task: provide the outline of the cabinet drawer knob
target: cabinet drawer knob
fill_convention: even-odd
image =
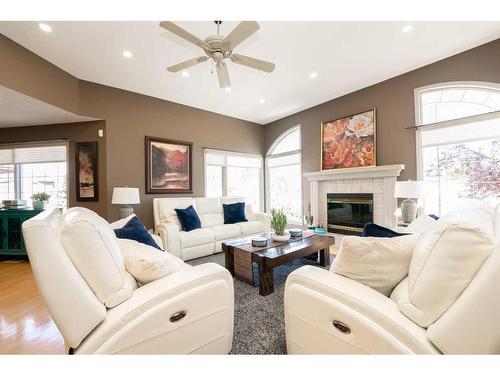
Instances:
[[[180,311],[175,313],[170,317],[170,322],[175,323],[173,322],[177,322],[184,318],[186,316],[186,312],[184,311]]]
[[[351,329],[344,323],[338,320],[333,320],[332,324],[337,330],[344,334],[349,334],[351,333]]]

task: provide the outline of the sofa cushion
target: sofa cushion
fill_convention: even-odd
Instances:
[[[188,207],[192,205],[196,210],[196,203],[193,198],[162,198],[158,200],[158,208],[159,212],[158,217],[161,222],[167,222],[176,224],[181,231],[182,228],[174,208],[179,208],[183,209]]]
[[[154,248],[136,241],[127,239],[118,239],[118,243],[124,257],[126,270],[142,285],[166,276],[172,273],[188,267],[182,260],[166,252],[159,252]]]
[[[156,242],[151,235],[142,222],[137,216],[133,216],[122,228],[114,229],[116,236],[121,239],[126,239],[133,240],[138,242],[155,248],[158,250],[162,250],[160,246]]]
[[[389,296],[393,289],[407,276],[411,259],[419,236],[417,235],[406,235],[390,238],[347,236],[343,238],[338,254],[331,266],[331,271],[357,281],[372,288],[385,295]]]
[[[224,217],[222,213],[218,213],[220,214],[207,214],[199,215],[202,227],[211,227],[220,225],[224,224]]]
[[[430,230],[436,223],[436,219],[435,219],[428,215],[421,215],[410,223],[403,231],[404,233],[421,234],[426,232]]]
[[[212,229],[215,233],[215,240],[222,240],[239,237],[242,234],[240,225],[235,224],[222,224],[224,225],[219,225],[211,227],[209,228]]]
[[[222,208],[221,199],[219,198],[194,198],[194,200],[196,204],[196,209],[199,215],[212,214],[222,214]]]
[[[224,224],[233,224],[248,221],[245,215],[245,202],[238,202],[231,204],[223,204],[224,220]]]
[[[378,237],[389,238],[406,235],[408,233],[403,233],[397,232],[385,227],[378,225],[374,223],[367,223],[363,228],[362,237]]]
[[[241,229],[242,236],[254,234],[259,234],[265,232],[265,226],[262,222],[258,221],[246,221],[248,222],[243,222],[235,224],[233,225],[238,225]]]
[[[180,237],[181,247],[184,248],[196,246],[211,243],[215,241],[215,233],[212,229],[208,228],[199,228],[188,232],[182,231],[179,233]]]
[[[192,205],[184,209],[176,208],[175,211],[180,222],[183,231],[190,231],[196,229],[201,228],[201,224],[200,219],[196,211]]]
[[[424,328],[435,322],[456,300],[475,276],[477,272],[494,248],[494,244],[492,236],[493,218],[488,211],[475,209],[448,215],[438,220],[431,230],[420,237],[410,264],[408,280],[408,301],[399,303],[400,310],[413,321]]]
[[[61,230],[61,242],[71,261],[100,301],[107,307],[113,307],[127,299],[131,296],[133,291],[132,284],[127,281],[123,256],[119,247],[115,233],[108,222],[92,211],[79,207],[67,210],[63,217],[63,224]]]

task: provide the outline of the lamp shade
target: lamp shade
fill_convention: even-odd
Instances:
[[[140,204],[139,188],[121,187],[116,187],[113,189],[112,200],[112,204]]]
[[[407,181],[397,181],[395,187],[395,191],[394,196],[397,198],[423,198],[425,194],[425,185],[423,181],[413,181],[409,180]]]

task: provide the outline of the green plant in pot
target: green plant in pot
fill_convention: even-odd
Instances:
[[[45,208],[45,204],[49,201],[50,197],[50,195],[45,192],[40,192],[42,193],[36,193],[31,196],[33,208],[37,210],[42,210]]]
[[[274,230],[272,237],[273,240],[279,242],[284,242],[290,240],[290,233],[285,229],[287,224],[287,219],[286,215],[282,209],[271,209],[271,225]]]

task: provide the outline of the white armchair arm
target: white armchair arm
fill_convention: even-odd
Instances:
[[[304,266],[293,272],[287,277],[284,300],[287,349],[289,354],[307,353],[320,354],[387,354],[410,353],[440,353],[426,337],[426,331],[404,316],[399,310],[396,303],[382,294],[358,282],[314,266]],[[350,332],[342,332],[343,325],[349,328]]]
[[[266,232],[270,232],[271,230],[271,224],[270,215],[266,213],[255,213],[255,219],[258,221],[262,222],[265,226],[265,230]]]
[[[132,297],[112,309],[108,310],[107,317],[81,345],[74,351],[78,354],[100,353],[138,354],[142,353],[155,354],[227,354],[232,348],[234,312],[234,293],[232,277],[226,269],[214,263],[209,263],[194,267],[188,266],[184,269],[136,289]]]
[[[159,235],[162,240],[163,244],[163,249],[168,252],[182,259],[180,241],[179,228],[175,223],[161,223],[155,227],[155,234]]]

